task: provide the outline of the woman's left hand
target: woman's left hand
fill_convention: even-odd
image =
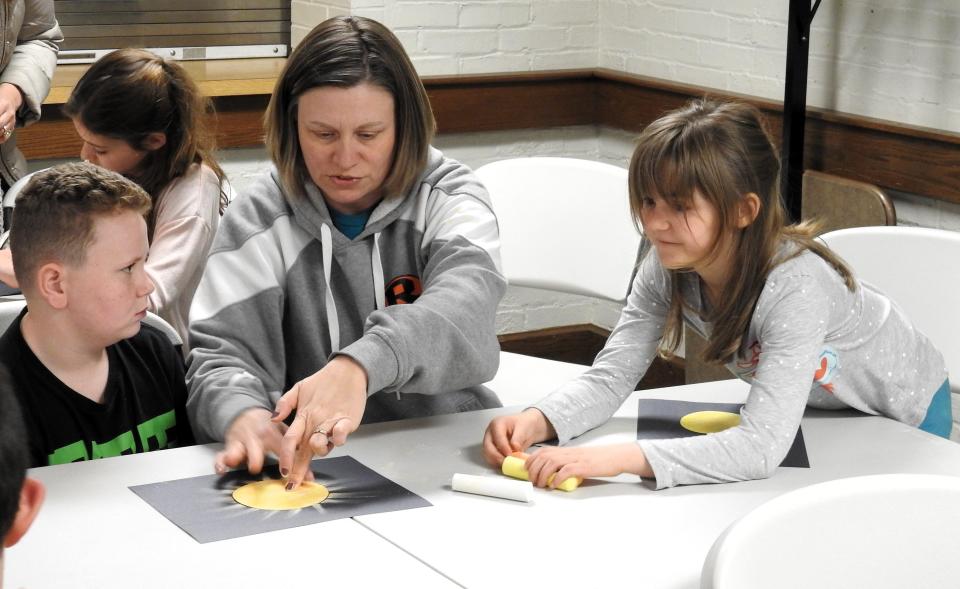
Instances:
[[[18,87],[9,83],[2,83],[0,86],[0,143],[6,142],[12,135],[16,125],[16,115],[23,101],[23,97]]]
[[[367,395],[367,376],[365,370],[351,357],[340,355],[332,359],[324,368],[297,383],[278,400],[273,422],[281,422],[296,409],[296,416],[283,437],[279,459],[280,472],[287,478],[288,489],[293,490],[304,480],[313,455],[326,456],[334,447],[343,445],[348,435],[358,428],[364,412]]]
[[[529,473],[529,480],[537,487],[555,487],[570,477],[578,477],[585,478],[614,476],[626,472],[648,477],[653,474],[640,447],[635,443],[622,444],[594,447],[567,448],[563,447],[543,447],[527,458],[525,466]],[[549,477],[556,475],[548,485]]]

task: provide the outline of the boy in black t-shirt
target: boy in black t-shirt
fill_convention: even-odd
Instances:
[[[32,467],[129,454],[194,443],[184,412],[186,393],[182,358],[162,332],[140,323],[147,311],[147,297],[155,288],[143,268],[149,246],[144,216],[149,210],[151,199],[139,186],[119,175],[86,163],[60,165],[37,173],[20,194],[10,238],[14,268],[28,305],[0,338],[0,361],[7,365],[26,423]]]

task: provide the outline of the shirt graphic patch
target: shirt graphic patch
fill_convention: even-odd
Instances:
[[[834,392],[832,382],[839,367],[839,357],[835,350],[829,347],[825,347],[821,353],[818,362],[818,367],[814,375],[814,383],[818,385],[831,394]]]
[[[411,304],[419,297],[422,292],[422,287],[419,277],[412,275],[402,275],[391,280],[385,289],[385,299],[387,306],[402,304]]]

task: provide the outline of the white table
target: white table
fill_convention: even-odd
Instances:
[[[495,475],[480,457],[480,437],[489,419],[501,409],[364,427],[350,444],[350,453],[376,470],[429,500],[435,508],[362,516],[355,519],[465,587],[580,586],[635,586],[665,588],[698,588],[701,565],[715,538],[731,523],[765,501],[790,490],[831,479],[869,474],[902,472],[960,474],[960,446],[894,421],[847,412],[809,411],[802,424],[811,469],[780,468],[771,479],[741,483],[681,487],[659,491],[631,476],[587,482],[573,493],[537,490],[534,504],[527,504],[452,492],[448,483],[453,472]],[[731,380],[635,393],[609,423],[573,442],[588,445],[635,440],[637,400],[641,397],[742,403],[749,388],[739,380]]]
[[[744,483],[691,486],[658,491],[630,476],[587,482],[574,493],[538,490],[533,504],[455,493],[448,486],[454,472],[495,475],[482,459],[479,443],[491,417],[511,410],[500,409],[364,426],[333,456],[347,454],[430,501],[433,507],[366,516],[200,545],[126,488],[132,485],[210,474],[215,446],[193,447],[33,470],[30,474],[46,483],[49,497],[26,538],[5,553],[7,587],[246,587],[255,584],[284,585],[426,587],[459,585],[473,587],[637,585],[647,587],[697,587],[700,569],[708,548],[725,527],[766,500],[793,489],[831,479],[866,474],[897,472],[960,474],[960,446],[887,419],[811,411],[802,423],[812,469],[780,468],[771,479]],[[489,385],[506,397],[529,395],[534,399],[584,368],[504,354],[500,375]],[[742,402],[748,387],[734,380],[643,392],[646,397],[725,402]],[[608,424],[576,440],[575,444],[598,444],[635,439],[637,392]]]
[[[485,385],[497,393],[504,406],[529,405],[539,400],[561,385],[584,372],[589,367],[581,365],[537,358],[513,353],[501,352],[499,369],[495,378]]]
[[[295,570],[307,561],[324,585],[342,586],[371,585],[395,586],[400,578],[405,586],[444,587],[456,585],[355,521],[348,519],[200,545],[127,488],[134,485],[212,474],[213,455],[220,446],[196,446],[153,453],[35,469],[29,475],[44,482],[48,495],[36,521],[21,542],[6,551],[6,587],[170,587],[280,585],[298,585]],[[513,403],[534,401],[557,385],[583,371],[586,367],[502,352],[500,370],[489,386]],[[22,307],[22,297],[14,297],[8,304],[16,307],[14,317]]]
[[[115,588],[271,587],[316,585],[333,587],[394,586],[399,577],[419,587],[453,587],[457,586],[386,540],[348,519],[200,545],[126,487],[133,485],[212,474],[213,456],[219,445],[191,447],[35,469],[29,475],[44,482],[48,494],[36,521],[20,543],[5,551],[5,587],[38,589],[63,587],[100,589]]]

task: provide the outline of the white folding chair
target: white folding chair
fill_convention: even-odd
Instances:
[[[847,262],[857,277],[875,286],[897,303],[918,329],[931,339],[944,356],[950,376],[952,392],[960,394],[960,309],[957,305],[957,294],[960,290],[960,233],[945,230],[911,227],[882,227],[848,228],[827,233],[821,236],[826,244]]]
[[[532,157],[503,160],[482,166],[475,171],[489,191],[499,223],[503,268],[510,284],[603,298],[621,302],[626,300],[642,236],[633,225],[629,203],[627,170],[610,164],[586,160],[556,157]]]
[[[803,219],[813,218],[819,221],[823,232],[846,228],[868,226],[896,226],[895,206],[891,198],[881,189],[875,185],[835,175],[813,170],[806,170],[802,177],[801,214]]]
[[[907,474],[887,474],[840,479],[810,486],[784,494],[760,506],[733,524],[719,536],[708,554],[702,570],[701,589],[840,588],[901,589],[905,587],[956,588],[960,577],[960,534],[954,533],[960,524],[960,478],[941,475]]]
[[[24,299],[19,295],[11,295],[0,300],[0,335],[2,335],[16,318],[26,304]]]
[[[22,190],[37,171],[25,175],[15,182],[2,196],[2,203],[0,203],[4,211],[5,220],[10,221],[6,217],[11,214],[15,206],[16,200]],[[10,223],[6,224],[0,233],[0,248],[6,248],[8,245],[10,229]]]
[[[152,312],[148,311],[146,316],[142,321],[143,324],[149,325],[161,331],[179,351],[182,348],[183,342],[181,337],[171,324],[159,316]]]

